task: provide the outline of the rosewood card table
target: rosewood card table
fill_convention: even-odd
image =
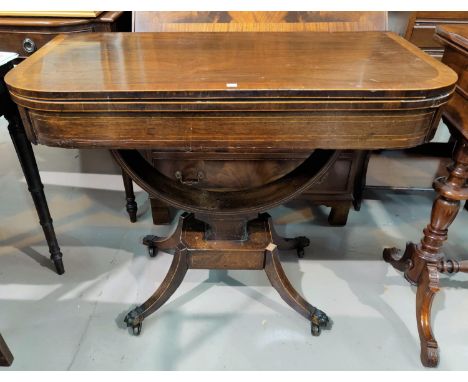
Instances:
[[[174,233],[168,238],[149,236],[143,240],[154,256],[158,249],[174,250],[173,262],[163,283],[148,300],[128,313],[124,321],[139,335],[143,320],[167,301],[180,284],[189,268],[220,269],[264,269],[272,285],[289,305],[309,321],[314,335],[331,326],[327,315],[306,301],[290,284],[279,262],[278,250],[308,246],[307,238],[283,239],[276,234],[267,210],[291,199],[319,180],[337,157],[340,149],[406,148],[422,144],[431,138],[440,118],[440,107],[451,97],[457,78],[455,72],[393,33],[377,32],[309,33],[99,33],[58,37],[7,74],[6,81],[13,99],[17,103],[29,139],[34,143],[67,148],[109,148],[130,177],[152,196],[185,211]],[[208,187],[177,169],[173,173],[157,171],[138,150],[154,150],[169,160],[194,161],[208,157],[226,161],[209,175],[213,181]],[[232,162],[243,160],[250,166],[251,181],[239,185],[232,181]],[[291,161],[268,179],[256,175],[275,165],[274,161]]]

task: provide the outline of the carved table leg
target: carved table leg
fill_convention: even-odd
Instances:
[[[14,358],[9,349],[3,338],[0,333],[0,366],[11,366],[12,363]]]
[[[39,219],[41,225],[48,244],[50,254],[58,274],[64,274],[64,269],[60,248],[57,241],[53,224],[44,192],[44,187],[41,180],[34,154],[31,144],[27,137],[16,107],[11,112],[5,116],[9,123],[8,128],[13,143],[32,197]]]
[[[126,174],[124,170],[122,170],[122,175],[125,192],[126,198],[126,209],[132,223],[136,222],[137,218],[137,212],[138,208],[137,204],[135,200],[135,196],[133,188],[133,182],[130,176]]]
[[[313,335],[317,336],[321,333],[321,329],[329,327],[330,321],[325,313],[308,303],[293,287],[289,281],[284,271],[279,258],[277,245],[269,244],[265,251],[265,271],[270,282],[287,304],[307,319],[311,321],[311,330]]]
[[[416,312],[421,346],[421,360],[424,366],[436,367],[439,360],[437,343],[432,333],[430,317],[432,300],[439,287],[438,270],[454,270],[454,265],[443,261],[444,256],[441,250],[443,243],[447,238],[449,226],[455,218],[459,210],[461,200],[466,200],[468,195],[465,183],[468,176],[468,143],[464,140],[457,145],[454,157],[455,164],[450,169],[450,173],[447,179],[437,179],[434,183],[434,187],[439,194],[433,204],[430,224],[423,230],[424,235],[419,245],[408,243],[404,254],[399,256],[399,250],[392,248],[384,250],[384,260],[390,263],[397,269],[404,272],[407,280],[418,286],[416,301],[417,308]]]
[[[140,306],[139,306],[128,313],[124,320],[128,327],[132,327],[133,332],[136,336],[140,334],[143,320],[163,305],[179,287],[188,269],[187,253],[187,249],[183,244],[179,244],[176,248],[171,266],[165,278],[160,286],[152,296]]]
[[[148,235],[143,238],[143,244],[147,246],[150,257],[155,257],[157,254],[159,249],[165,250],[166,249],[172,249],[177,246],[181,239],[184,223],[186,221],[193,218],[193,214],[187,213],[183,213],[179,218],[176,228],[172,235],[166,238],[161,237],[153,235]]]
[[[287,250],[296,249],[299,258],[304,258],[304,248],[310,245],[310,241],[307,237],[303,236],[292,238],[285,238],[279,235],[276,231],[270,215],[265,213],[259,215],[259,217],[267,220],[271,234],[273,243],[281,250]]]

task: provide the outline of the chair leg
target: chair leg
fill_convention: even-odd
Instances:
[[[136,222],[137,218],[137,212],[138,208],[137,204],[135,200],[135,196],[133,188],[133,183],[131,178],[122,169],[122,175],[124,186],[126,198],[126,209],[129,215],[130,219],[132,223]]]

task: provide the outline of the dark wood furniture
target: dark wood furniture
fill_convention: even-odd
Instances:
[[[299,31],[316,32],[361,31],[385,31],[387,27],[387,12],[264,12],[229,11],[212,12],[133,12],[133,31],[140,32],[250,32],[256,31],[271,32],[295,32]],[[341,151],[338,159],[323,178],[299,196],[315,204],[321,204],[331,207],[328,220],[331,225],[337,226],[346,224],[351,205],[358,211],[360,207],[369,157],[369,151],[348,151]],[[294,165],[289,161],[278,161],[272,156],[270,162],[274,167],[259,169],[253,158],[245,158],[242,166],[238,166],[235,177],[236,181],[245,182],[254,177],[272,177],[271,171],[276,171],[278,167]],[[178,164],[184,169],[184,175],[206,186],[210,184],[210,175],[213,169],[224,165],[222,161],[206,158],[195,164],[193,161]],[[169,205],[158,199],[150,198],[152,214],[154,224],[169,224],[175,214]],[[127,175],[123,173],[127,204],[126,208],[132,222],[136,222],[137,208],[132,182]],[[164,169],[167,176],[174,177],[176,172],[180,170],[167,162],[174,159],[164,158],[164,154],[150,152],[146,154],[156,168]],[[198,180],[198,173],[208,176]]]
[[[308,243],[306,238],[284,239],[277,236],[265,211],[295,197],[322,177],[338,157],[338,149],[367,150],[383,148],[407,148],[429,140],[440,117],[440,108],[452,94],[457,78],[453,71],[393,33],[377,32],[319,33],[175,33],[101,33],[60,36],[7,74],[6,79],[12,98],[18,105],[28,136],[32,142],[66,148],[110,148],[127,174],[152,196],[186,212],[170,238],[145,237],[145,242],[155,255],[158,248],[172,248],[175,252],[172,265],[160,288],[143,304],[129,313],[125,321],[138,335],[143,320],[161,306],[177,288],[189,268],[222,269],[265,269],[269,279],[284,300],[310,322],[314,336],[330,324],[325,313],[306,302],[290,284],[279,262],[278,250],[304,247]],[[231,162],[212,176],[222,182],[217,186],[203,186],[183,174],[171,178],[152,166],[138,150],[151,150],[189,161],[207,157]],[[266,182],[254,185],[231,185],[231,171],[245,156],[268,162],[272,158],[297,162]],[[75,52],[75,60],[69,60],[69,51]]]
[[[10,51],[18,54],[17,63],[28,57],[55,37],[61,34],[70,34],[92,32],[129,31],[131,23],[131,12],[113,11],[101,12],[96,18],[56,17],[34,17],[0,16],[0,51]],[[8,112],[5,116],[9,122],[9,130],[34,202],[49,248],[51,256],[58,274],[64,274],[64,269],[61,252],[56,237],[52,221],[43,191],[43,187],[32,150],[29,142],[25,137],[23,127],[18,123],[19,117],[17,113],[16,105],[10,102],[11,106],[5,107]],[[9,105],[7,100],[4,105]]]
[[[444,45],[435,39],[434,38],[434,34],[437,26],[442,24],[451,25],[468,25],[468,12],[458,11],[413,11],[410,15],[405,35],[406,39],[414,44],[430,55],[440,60],[442,58],[444,51]]]
[[[131,12],[113,11],[106,11],[101,13],[96,17],[87,18],[65,17],[45,17],[47,16],[36,17],[0,16],[0,51],[7,51],[19,53],[19,58],[23,59],[28,57],[55,37],[61,34],[95,32],[129,31],[131,23]]]
[[[13,356],[11,352],[3,338],[0,333],[0,366],[10,366],[13,362]]]
[[[16,105],[14,105],[10,99],[8,91],[6,87],[3,79],[5,74],[12,68],[12,62],[16,59],[17,55],[13,53],[0,52],[0,117],[4,115],[6,117],[11,114],[11,109],[16,109]],[[13,361],[13,357],[8,347],[0,333],[0,366],[10,366]],[[14,125],[10,130],[10,134],[12,134],[12,138],[16,138],[17,135],[14,132]],[[31,146],[28,140],[25,139],[27,145]],[[21,143],[14,140],[14,143]]]
[[[452,135],[457,142],[453,156],[453,163],[449,168],[449,177],[436,179],[433,185],[438,195],[433,204],[430,223],[423,231],[424,235],[419,244],[408,243],[403,254],[396,248],[389,248],[384,251],[384,259],[397,269],[403,271],[406,279],[413,285],[417,285],[416,306],[416,316],[421,346],[421,361],[426,366],[436,366],[439,361],[438,345],[431,328],[431,307],[434,296],[439,290],[439,272],[450,274],[460,272],[468,272],[468,261],[459,261],[446,259],[442,249],[443,243],[448,238],[448,228],[454,220],[459,210],[461,201],[466,201],[468,197],[468,38],[468,25],[443,25],[437,27],[435,39],[446,48],[441,61],[456,71],[459,77],[454,95],[448,103],[442,110],[442,116]]]

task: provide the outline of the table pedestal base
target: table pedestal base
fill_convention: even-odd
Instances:
[[[175,249],[174,257],[168,273],[160,286],[152,296],[140,306],[129,312],[125,318],[126,325],[132,328],[135,335],[140,333],[143,320],[162,306],[176,290],[181,283],[188,269],[234,269],[257,270],[264,269],[270,282],[287,304],[311,322],[311,333],[316,336],[320,334],[322,329],[330,326],[331,322],[325,313],[308,303],[293,287],[289,281],[281,265],[278,252],[279,249],[297,249],[299,255],[303,254],[303,248],[309,245],[308,238],[300,237],[292,239],[283,239],[275,232],[271,218],[268,214],[260,214],[257,218],[245,223],[246,235],[245,240],[236,240],[210,239],[213,227],[195,218],[194,214],[183,213],[180,218],[175,232],[169,237],[164,239],[153,236],[145,237],[144,242],[148,247],[151,256],[155,256],[158,249]]]
[[[468,261],[447,260],[442,252],[442,246],[448,235],[448,229],[458,213],[461,201],[468,199],[468,190],[466,183],[468,176],[468,142],[462,138],[458,143],[454,156],[454,165],[449,167],[450,175],[446,178],[435,179],[434,186],[438,194],[433,204],[430,224],[423,230],[424,235],[419,244],[408,243],[402,256],[400,250],[396,248],[388,248],[384,250],[383,255],[385,261],[391,264],[398,270],[403,272],[406,279],[413,285],[417,285],[416,304],[416,316],[421,346],[421,361],[425,367],[436,367],[439,362],[438,345],[431,328],[431,309],[433,298],[439,290],[439,272],[451,274],[458,272],[468,272]]]

